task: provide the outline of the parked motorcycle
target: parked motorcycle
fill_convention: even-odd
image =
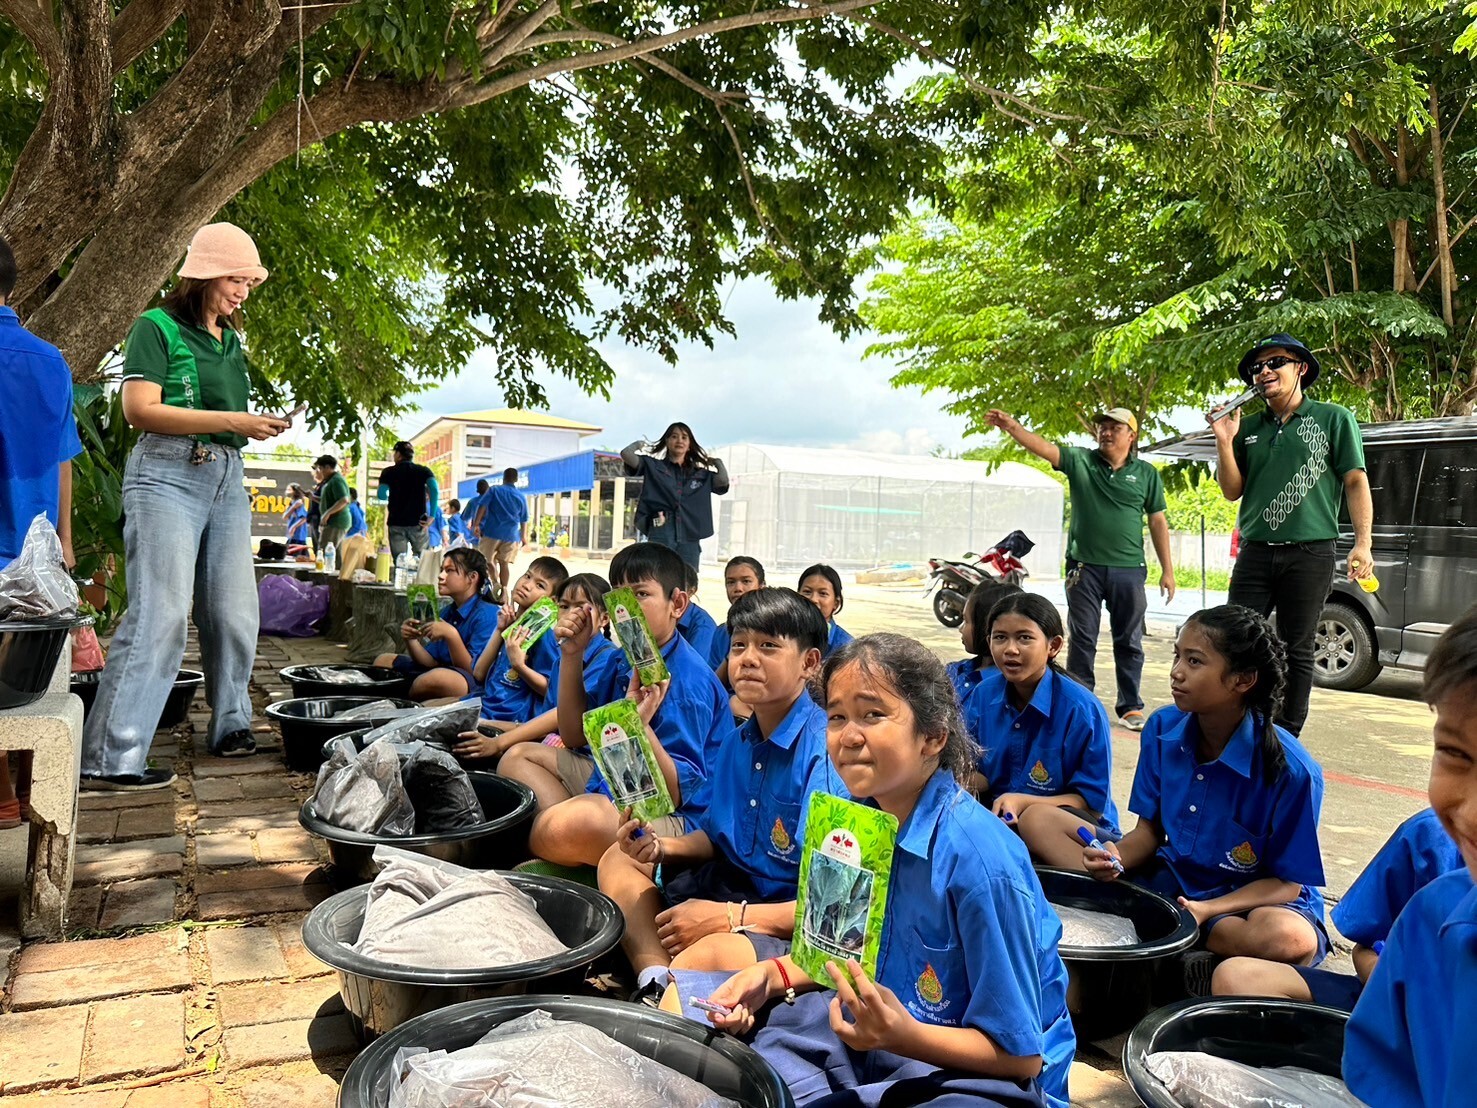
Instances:
[[[923,596],[934,593],[933,611],[940,623],[948,627],[958,627],[963,621],[966,601],[973,588],[988,578],[1005,585],[1022,586],[1028,574],[1021,560],[1034,548],[1034,542],[1020,530],[1014,530],[984,553],[966,552],[962,560],[929,558],[930,582]]]

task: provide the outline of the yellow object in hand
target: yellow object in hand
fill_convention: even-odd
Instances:
[[[1379,582],[1377,577],[1372,574],[1370,576],[1362,578],[1356,578],[1358,585],[1367,593],[1375,593],[1379,587]]]

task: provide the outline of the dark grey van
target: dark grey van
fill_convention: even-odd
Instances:
[[[1346,504],[1342,508],[1337,574],[1317,627],[1314,681],[1322,687],[1347,690],[1365,687],[1387,666],[1419,670],[1439,635],[1477,600],[1477,416],[1361,425],[1374,509],[1372,548],[1379,587],[1372,595],[1346,579],[1346,560],[1354,542]],[[1214,440],[1207,431],[1157,453],[1215,464]]]

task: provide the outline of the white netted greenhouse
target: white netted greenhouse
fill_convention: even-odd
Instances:
[[[1035,577],[1056,577],[1061,563],[1063,490],[1050,476],[1018,463],[987,464],[922,456],[873,454],[857,451],[740,444],[717,449],[732,476],[729,494],[715,499],[715,537],[704,544],[704,555],[721,561],[740,553],[752,555],[768,566],[790,570],[820,560],[851,571],[896,563],[922,562],[931,556],[958,557],[968,550],[983,551],[1014,529],[1021,529],[1038,544],[1026,560]]]

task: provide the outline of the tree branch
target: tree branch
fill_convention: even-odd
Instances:
[[[184,0],[131,0],[113,21],[110,35],[114,74],[121,72],[156,41],[180,16],[184,9]]]
[[[37,52],[48,74],[55,75],[62,61],[62,47],[59,33],[51,15],[51,4],[42,0],[0,0],[0,16],[11,22]]]

